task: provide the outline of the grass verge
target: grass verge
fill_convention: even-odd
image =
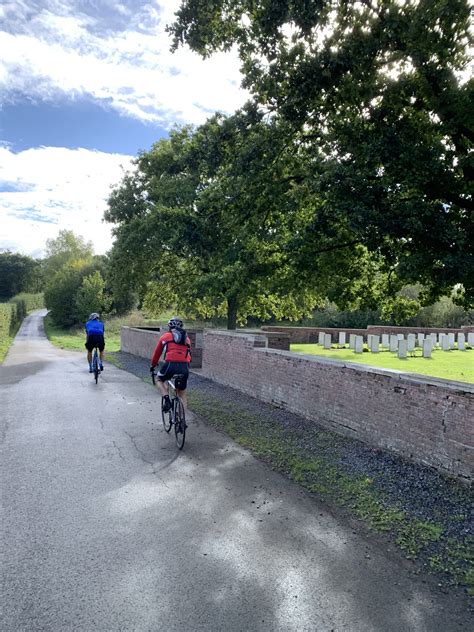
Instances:
[[[57,326],[52,322],[51,318],[48,314],[44,319],[44,324],[46,335],[52,344],[62,349],[85,352],[85,331],[81,328],[66,329]],[[120,333],[107,333],[107,328],[105,337],[106,345],[106,352],[114,352],[120,350]]]
[[[302,441],[301,434],[277,423],[269,423],[258,415],[237,405],[191,389],[188,395],[190,408],[211,426],[226,433],[239,444],[245,447],[277,471],[294,480],[326,502],[356,517],[377,533],[385,533],[407,558],[419,561],[425,570],[437,576],[443,585],[462,585],[470,595],[474,595],[474,570],[471,538],[450,538],[446,522],[456,517],[449,516],[439,520],[423,520],[398,504],[374,485],[373,479],[364,475],[357,475],[344,469],[338,456],[340,445],[348,440],[328,431],[315,429],[309,439]],[[465,494],[465,489],[453,480],[453,494]],[[312,446],[317,446],[317,453],[312,453]]]

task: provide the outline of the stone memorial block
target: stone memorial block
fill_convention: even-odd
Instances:
[[[346,333],[344,332],[339,332],[339,345],[344,346],[346,343]]]
[[[412,352],[414,351],[416,342],[416,338],[415,334],[408,334],[407,339],[407,348],[408,352]]]
[[[468,332],[468,343],[470,346],[474,346],[474,332]]]
[[[396,335],[390,335],[390,343],[389,350],[392,352],[396,352],[398,349],[398,336]]]
[[[362,353],[363,351],[363,336],[356,336],[355,339],[355,352],[358,353]]]
[[[325,333],[323,332],[319,332],[318,335],[318,345],[324,345],[324,339]]]
[[[379,351],[379,345],[380,337],[377,335],[371,335],[370,337],[369,348],[372,353],[378,353]]]
[[[459,333],[458,336],[457,344],[458,350],[460,350],[464,351],[466,347],[465,346],[465,334],[463,333]]]
[[[355,349],[356,334],[350,334],[349,339],[349,348],[351,349]]]
[[[403,340],[404,338],[404,334],[399,333],[400,334],[397,334],[398,341],[399,340]]]
[[[401,339],[398,342],[398,358],[407,358],[407,350],[408,344],[407,340]]]
[[[418,346],[422,347],[422,344],[425,337],[425,334],[421,333],[418,333],[417,336]]]
[[[454,348],[455,342],[455,334],[451,332],[451,333],[448,334],[448,338],[449,344],[451,349]]]
[[[331,334],[325,334],[324,337],[324,349],[331,349],[332,342],[332,338]]]
[[[431,358],[432,349],[433,345],[431,337],[423,340],[423,347],[422,345],[423,351],[423,357],[426,358]]]
[[[382,347],[387,348],[389,348],[390,344],[389,343],[389,335],[387,334],[382,334]]]
[[[431,333],[430,336],[430,338],[432,342],[432,347],[434,348],[436,345],[438,341],[438,337],[436,333]]]
[[[441,343],[442,349],[445,351],[447,351],[451,349],[450,341],[448,336],[447,335],[443,335]]]

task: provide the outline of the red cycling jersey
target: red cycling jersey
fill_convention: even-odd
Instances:
[[[168,332],[161,336],[157,344],[152,357],[151,363],[152,367],[157,365],[163,351],[165,351],[164,361],[169,362],[182,362],[191,363],[191,353],[190,355],[191,343],[189,338],[187,335],[185,344],[178,344],[174,342],[173,336],[172,332]]]

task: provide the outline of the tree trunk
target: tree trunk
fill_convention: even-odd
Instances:
[[[236,295],[233,295],[227,298],[227,330],[235,330],[237,322],[237,313],[238,301]]]

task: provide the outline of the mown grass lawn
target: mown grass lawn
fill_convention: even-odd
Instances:
[[[60,348],[70,350],[86,352],[84,345],[86,337],[83,328],[77,328],[69,330],[57,326],[53,324],[49,315],[47,315],[44,320],[45,331],[48,338],[54,345]],[[113,332],[107,333],[107,325],[105,337],[106,346],[105,351],[115,352],[120,350],[121,341],[120,338],[120,333]]]
[[[315,355],[346,362],[360,363],[370,366],[395,370],[413,374],[419,374],[451,380],[466,382],[474,384],[474,349],[468,349],[464,351],[452,350],[448,351],[434,350],[431,358],[423,358],[420,349],[416,349],[416,354],[400,360],[395,353],[384,350],[377,353],[366,352],[359,354],[348,348],[335,348],[325,350],[322,346],[315,344],[291,344],[291,351],[302,354]]]

